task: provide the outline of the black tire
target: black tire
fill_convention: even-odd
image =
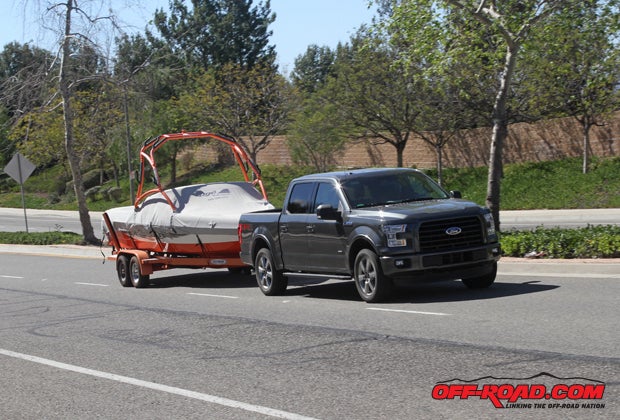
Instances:
[[[494,262],[493,265],[492,270],[490,273],[477,277],[469,278],[465,278],[461,280],[468,288],[473,289],[477,289],[486,288],[492,285],[496,279],[497,267],[497,262]]]
[[[138,259],[136,256],[132,256],[129,263],[129,271],[132,285],[136,288],[146,288],[149,284],[149,275],[142,275],[140,269],[140,264]]]
[[[117,273],[120,284],[124,287],[131,287],[132,284],[129,273],[129,260],[126,255],[119,255],[116,261],[116,265]]]
[[[283,294],[287,287],[288,283],[288,279],[281,272],[276,269],[271,251],[267,248],[262,248],[257,253],[254,266],[257,283],[263,294],[269,296],[279,295]]]
[[[379,302],[386,299],[391,293],[393,288],[393,284],[392,280],[384,275],[378,258],[375,252],[369,249],[363,249],[357,254],[354,265],[354,279],[356,288],[361,298],[368,303],[372,303]]]

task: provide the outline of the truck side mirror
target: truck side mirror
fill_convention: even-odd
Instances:
[[[454,190],[455,191],[450,191],[450,196],[453,198],[457,199],[461,199],[462,197],[462,195],[460,191]]]
[[[325,220],[341,220],[341,213],[328,204],[322,204],[317,207],[316,212],[318,218]]]

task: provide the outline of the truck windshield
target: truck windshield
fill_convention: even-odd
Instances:
[[[342,185],[343,190],[350,204],[351,208],[358,208],[393,204],[416,201],[442,199],[446,199],[450,196],[437,184],[433,180],[421,173],[420,172],[406,172],[392,173],[385,175],[381,175],[370,177],[359,177],[344,181]]]

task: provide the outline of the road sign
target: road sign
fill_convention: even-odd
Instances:
[[[36,168],[36,166],[25,157],[18,152],[13,157],[9,163],[5,166],[4,171],[6,173],[12,178],[20,184],[24,183]]]
[[[12,178],[20,184],[21,193],[24,215],[26,231],[28,234],[28,223],[27,218],[23,185],[32,173],[36,167],[36,166],[25,157],[18,152],[13,157],[9,163],[5,166],[4,171],[6,173]]]

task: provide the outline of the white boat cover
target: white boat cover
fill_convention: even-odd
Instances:
[[[240,215],[244,213],[271,209],[275,208],[249,183],[245,182],[219,182],[184,186],[166,190],[166,193],[176,207],[175,212],[160,192],[149,197],[136,209],[132,206],[114,208],[106,211],[115,230],[119,233],[124,233],[134,238],[153,238],[162,243],[187,244],[195,244],[200,241],[205,244],[238,241],[237,232]],[[103,222],[104,231],[108,230]]]

